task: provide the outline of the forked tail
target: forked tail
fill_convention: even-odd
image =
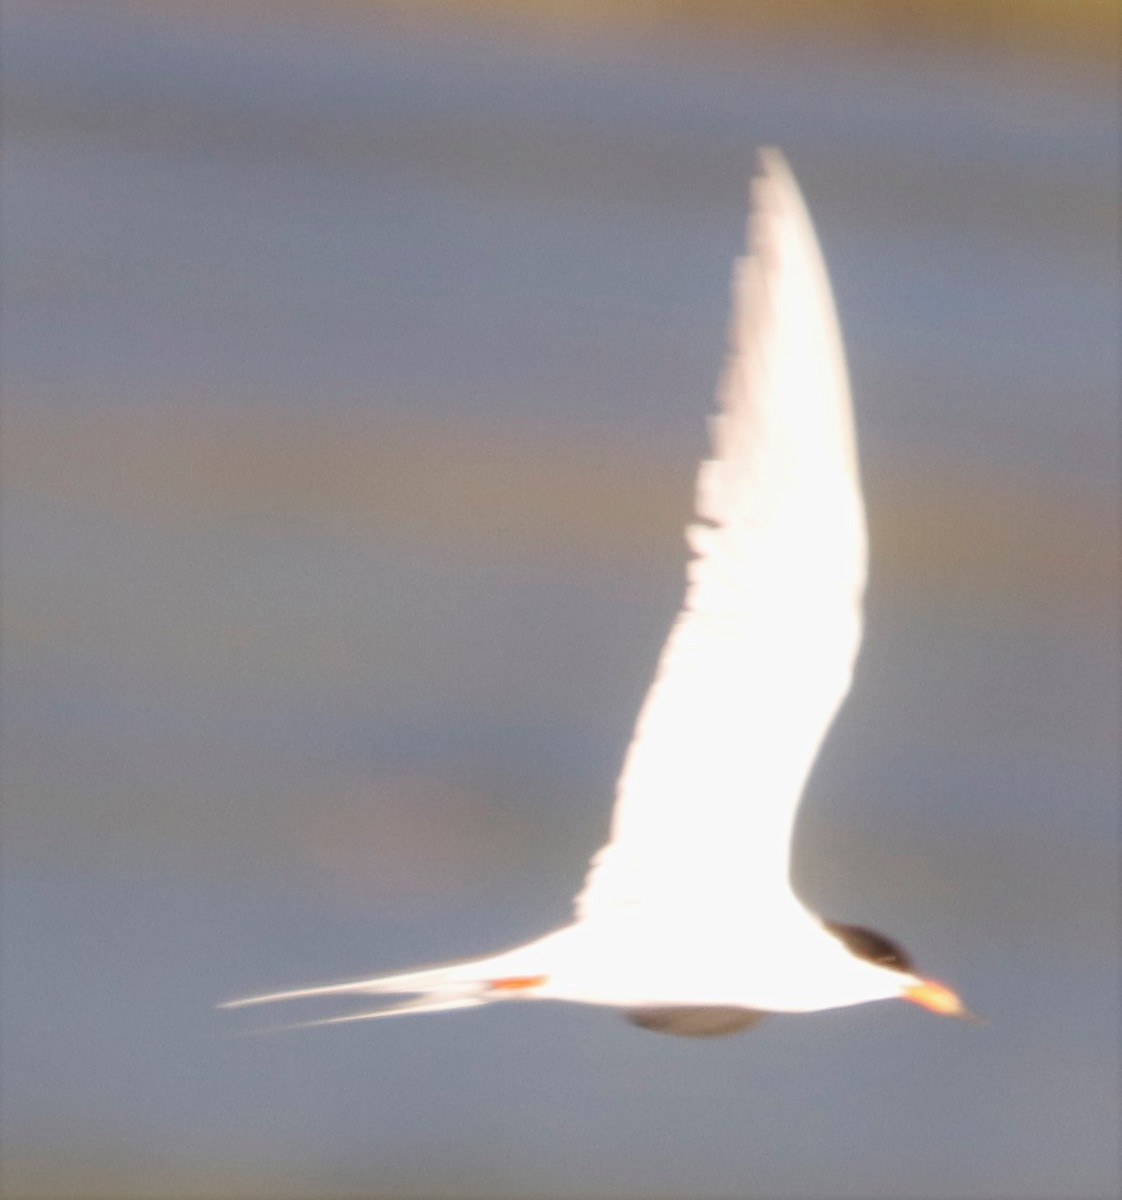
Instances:
[[[354,1022],[390,1016],[444,1011],[478,1006],[524,994],[545,981],[544,977],[504,974],[503,958],[499,957],[387,976],[251,996],[220,1003],[217,1008],[231,1009],[284,1001],[338,996],[391,995],[414,994],[414,998],[365,1011],[285,1025],[285,1029]]]

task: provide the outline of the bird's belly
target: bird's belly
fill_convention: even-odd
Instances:
[[[797,971],[798,949],[746,936],[710,935],[694,929],[683,934],[672,927],[629,927],[623,924],[619,928],[585,930],[578,926],[554,936],[558,938],[549,972],[534,992],[538,997],[627,1008],[649,1005],[719,1005],[782,1011],[797,1007],[786,983]]]

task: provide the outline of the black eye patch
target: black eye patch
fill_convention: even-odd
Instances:
[[[866,927],[835,922],[825,921],[824,926],[840,940],[856,956],[879,965],[909,973],[914,973],[914,964],[909,954],[898,944],[879,933]]]

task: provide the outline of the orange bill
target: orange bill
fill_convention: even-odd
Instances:
[[[920,983],[906,988],[903,993],[904,998],[940,1015],[955,1016],[975,1021],[982,1020],[966,1008],[956,993],[945,985],[934,980],[924,980]]]

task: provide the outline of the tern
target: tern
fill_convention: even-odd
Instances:
[[[470,1008],[513,999],[565,1001],[617,1009],[637,1026],[670,1034],[706,1036],[743,1030],[770,1013],[808,1013],[900,997],[943,1015],[973,1016],[950,987],[920,974],[901,946],[866,927],[821,919],[799,900],[789,880],[792,835],[801,794],[823,738],[849,689],[861,637],[867,554],[865,520],[844,351],[825,265],[799,188],[781,152],[764,150],[753,184],[747,255],[734,264],[729,347],[710,428],[711,454],[699,467],[685,596],[645,699],[618,783],[609,839],[593,858],[570,924],[531,942],[481,959],[381,977],[267,994],[227,1002],[226,1007],[343,995],[410,996],[403,1001],[307,1024],[328,1024]]]

